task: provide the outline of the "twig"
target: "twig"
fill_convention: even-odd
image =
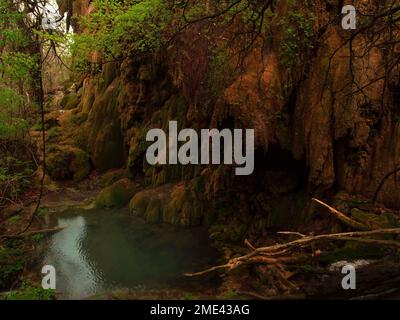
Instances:
[[[278,234],[287,235],[295,235],[301,238],[305,238],[307,236],[298,232],[292,232],[286,231],[284,232],[278,232]]]
[[[252,245],[248,239],[244,239],[246,240],[244,241],[245,245],[249,247],[251,250],[255,250],[256,248]]]

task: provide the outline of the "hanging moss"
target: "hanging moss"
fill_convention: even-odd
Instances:
[[[74,148],[74,155],[69,166],[70,169],[73,173],[73,179],[78,182],[81,181],[87,177],[90,172],[91,168],[88,154],[82,150],[76,148],[75,150]]]
[[[160,222],[184,226],[195,226],[200,224],[202,215],[201,205],[192,195],[192,191],[189,185],[182,182],[175,184],[170,184],[155,188],[148,189],[137,193],[132,199],[130,203],[130,211],[136,216],[144,218],[148,223],[160,223]]]
[[[117,98],[120,88],[120,81],[114,81],[102,95],[97,96],[90,113],[87,124],[88,138],[88,149],[95,168],[101,171],[105,171],[109,169],[118,168],[122,167],[125,162],[124,143],[120,123],[120,114],[118,108]]]

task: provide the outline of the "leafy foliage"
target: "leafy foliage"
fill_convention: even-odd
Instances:
[[[21,272],[23,268],[24,262],[21,251],[19,249],[15,249],[3,247],[0,247],[0,288],[4,288],[7,285]]]
[[[86,32],[74,35],[71,45],[71,51],[74,57],[74,68],[78,71],[88,71],[94,59],[91,59],[94,53],[100,54],[103,61],[114,60],[122,58],[128,54],[147,52],[154,52],[158,49],[163,28],[167,25],[171,18],[168,7],[163,0],[150,0],[136,1],[132,0],[124,1],[94,0],[95,11],[87,16],[80,18],[80,25]]]
[[[33,171],[32,155],[27,151],[29,144],[28,129],[34,118],[31,111],[35,104],[33,84],[39,68],[39,56],[31,51],[32,39],[25,22],[27,15],[17,2],[9,0],[0,0],[0,206],[15,201],[19,194],[25,190],[30,184]]]
[[[313,29],[314,19],[315,19],[313,15],[309,15],[299,10],[291,10],[286,18],[285,16],[280,23],[284,34],[282,43],[281,44],[280,52],[281,64],[289,69],[292,69],[298,66],[304,58],[304,57],[314,46],[315,34]]]

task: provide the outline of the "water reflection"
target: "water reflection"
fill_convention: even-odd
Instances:
[[[182,273],[186,272],[195,271],[214,262],[216,258],[216,253],[208,244],[207,234],[201,229],[178,229],[171,226],[151,226],[131,217],[130,212],[105,210],[93,212],[70,211],[56,218],[55,225],[67,228],[52,236],[50,244],[43,262],[55,266],[57,274],[57,291],[63,292],[63,297],[69,299],[77,299],[120,288],[141,289],[146,288],[150,289],[175,286],[182,280]]]

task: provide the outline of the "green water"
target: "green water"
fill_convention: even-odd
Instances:
[[[184,229],[166,225],[149,225],[131,216],[127,210],[98,210],[90,212],[79,210],[71,210],[53,217],[52,225],[66,228],[51,237],[45,253],[43,264],[53,265],[56,270],[56,289],[65,299],[79,299],[114,290],[123,289],[143,290],[152,289],[174,288],[184,286],[187,280],[182,274],[186,272],[198,271],[205,267],[216,263],[217,253],[209,244],[207,233],[201,228]]]

